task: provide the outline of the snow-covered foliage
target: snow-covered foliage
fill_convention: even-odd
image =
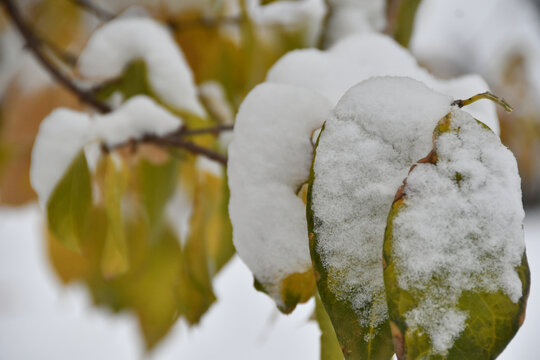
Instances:
[[[335,104],[347,90],[361,81],[374,76],[407,76],[418,80],[424,83],[429,87],[457,98],[466,98],[474,94],[483,92],[488,90],[488,86],[482,78],[476,75],[471,75],[449,80],[442,80],[434,77],[418,65],[415,59],[408,51],[397,44],[389,37],[374,33],[351,36],[341,41],[325,52],[315,49],[298,50],[289,53],[279,60],[269,71],[267,77],[267,82],[283,83],[305,87],[316,91],[325,96]],[[494,105],[488,102],[479,102],[471,105],[468,110],[475,118],[480,118],[491,128],[498,133],[499,127]]]
[[[141,59],[145,61],[148,71],[148,80],[153,90],[160,99],[170,106],[178,110],[188,111],[200,116],[205,116],[205,111],[197,97],[197,92],[191,71],[187,64],[181,51],[165,28],[154,20],[146,18],[121,18],[107,23],[93,33],[85,49],[79,58],[79,69],[82,75],[89,78],[98,80],[111,79],[118,77],[130,62]]]
[[[0,203],[11,187],[4,185],[6,169],[30,168],[30,183],[24,185],[45,211],[49,259],[63,282],[83,282],[97,305],[136,313],[147,349],[153,349],[179,318],[196,325],[216,300],[212,280],[236,252],[253,272],[255,288],[268,294],[284,314],[316,296],[315,316],[321,330],[321,358],[378,359],[463,358],[485,360],[497,357],[522,325],[530,283],[522,226],[524,214],[515,158],[499,141],[499,124],[494,104],[477,99],[491,99],[511,111],[506,101],[485,91],[514,84],[516,98],[528,100],[540,96],[540,73],[535,65],[540,56],[538,18],[526,0],[518,0],[522,22],[504,20],[515,13],[493,9],[509,5],[509,0],[495,0],[484,16],[471,17],[490,30],[489,42],[469,29],[465,37],[449,33],[435,23],[465,16],[451,9],[469,8],[463,0],[445,6],[424,0],[423,37],[415,38],[413,53],[420,54],[420,62],[407,50],[419,1],[346,0],[126,0],[58,5],[48,1],[25,0],[32,8],[7,0],[0,22],[0,94],[9,104],[0,103],[2,122],[0,141],[31,124],[31,133],[0,147]],[[456,67],[455,75],[432,66],[432,43]],[[49,90],[56,81],[61,100]],[[449,51],[441,39],[458,46]],[[501,115],[505,135],[508,117]],[[72,22],[60,27],[59,17]],[[5,28],[4,16],[14,24]]]
[[[244,101],[238,113],[233,140],[229,147],[229,158],[228,174],[231,193],[230,204],[230,215],[233,226],[233,237],[237,251],[254,273],[256,278],[266,289],[279,305],[284,305],[280,290],[280,283],[287,276],[296,273],[303,273],[311,269],[305,215],[305,205],[297,194],[309,175],[313,149],[311,135],[322,123],[331,109],[331,103],[320,95],[309,90],[289,85],[263,84],[253,90]]]
[[[273,280],[273,288],[279,290],[278,281],[291,271],[304,267],[309,257],[305,234],[307,225],[304,215],[305,208],[296,195],[300,185],[308,180],[308,169],[311,162],[313,148],[307,143],[314,131],[322,126],[328,112],[348,89],[359,82],[374,76],[395,75],[407,76],[424,82],[444,94],[459,97],[465,97],[487,90],[487,85],[477,75],[446,81],[435,79],[419,66],[410,54],[386,36],[375,34],[350,36],[327,51],[311,49],[294,51],[285,56],[269,71],[265,85],[256,89],[247,97],[237,117],[234,137],[230,147],[229,170],[229,182],[232,198],[230,208],[236,248],[242,258],[254,272],[256,278],[268,284]],[[485,120],[494,131],[498,131],[497,118],[492,104],[486,102],[474,104],[470,109],[474,115]],[[292,212],[277,201],[262,201],[260,196],[265,196],[271,186],[282,186],[287,183],[289,188],[284,194],[288,200],[296,204]],[[295,248],[299,252],[285,251],[287,256],[259,249],[288,249],[292,244],[304,244]],[[291,264],[295,258],[299,267],[283,266],[284,258]],[[277,174],[282,175],[292,171],[296,173],[293,180]],[[433,126],[440,118],[433,118],[429,124]],[[265,189],[257,179],[265,179]],[[314,114],[310,109],[317,109],[320,113]],[[429,147],[429,135],[424,142]],[[448,107],[452,98],[446,97]],[[300,106],[306,111],[304,116],[300,110]],[[417,136],[413,132],[408,141]],[[280,296],[273,298],[280,304]],[[265,98],[258,95],[264,91]],[[302,131],[292,132],[296,127]],[[288,236],[281,235],[283,229]],[[408,164],[417,159],[411,158]]]
[[[66,109],[57,109],[42,121],[33,149],[30,175],[31,183],[38,196],[41,205],[44,209],[52,191],[78,153],[87,145],[96,141],[100,141],[110,147],[114,146],[132,139],[137,139],[147,134],[163,135],[176,131],[182,124],[182,120],[155,103],[152,99],[141,95],[130,99],[112,113],[103,115],[98,114],[91,116],[87,114]]]
[[[477,292],[494,293],[501,291],[515,303],[522,297],[522,283],[516,269],[520,266],[525,249],[523,234],[523,222],[524,214],[521,198],[520,180],[515,159],[511,152],[501,144],[498,137],[464,111],[454,108],[449,116],[449,130],[438,136],[434,144],[437,156],[436,163],[419,163],[410,171],[403,189],[403,206],[392,219],[392,253],[397,275],[398,286],[416,295],[419,304],[404,315],[411,330],[419,329],[428,333],[432,341],[435,353],[445,353],[464,329],[469,315],[468,311],[460,309],[459,302],[465,292]]]
[[[381,262],[382,248],[387,215],[396,191],[416,159],[423,157],[431,148],[431,136],[436,123],[450,111],[451,97],[434,92],[421,83],[407,78],[392,78],[386,77],[367,80],[352,88],[344,95],[327,120],[317,148],[317,155],[313,165],[314,174],[311,209],[314,214],[314,231],[317,236],[317,250],[324,266],[336,274],[331,289],[341,301],[349,301],[365,325],[379,325],[387,319],[386,300]]]

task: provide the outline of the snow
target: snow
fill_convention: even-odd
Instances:
[[[193,76],[182,53],[167,30],[156,21],[148,18],[118,18],[107,23],[97,30],[93,34],[79,58],[78,68],[83,76],[100,81],[120,76],[125,67],[131,62],[135,60],[143,59],[147,66],[149,83],[160,99],[173,108],[191,112],[204,118],[205,112],[197,97],[197,90],[195,86]]]
[[[481,291],[491,293],[501,290],[515,303],[522,297],[522,284],[514,267],[520,266],[525,247],[522,228],[524,213],[521,201],[521,190],[516,161],[511,152],[501,144],[497,136],[484,128],[468,114],[458,109],[453,109],[451,117],[451,131],[445,133],[436,140],[437,164],[417,164],[406,179],[404,206],[393,220],[393,254],[399,287],[419,295],[419,306],[406,315],[408,326],[427,331],[433,343],[435,351],[442,354],[450,348],[463,329],[468,314],[457,307],[463,291]],[[462,178],[458,182],[455,175],[460,173]],[[434,284],[432,278],[438,278]]]
[[[159,344],[153,352],[146,353],[135,316],[127,312],[114,314],[102,308],[96,308],[92,305],[90,296],[82,285],[74,284],[64,287],[54,274],[48,259],[47,250],[42,234],[42,215],[36,205],[17,209],[0,208],[0,236],[3,240],[0,244],[0,359],[40,359],[44,360],[71,359],[91,360],[136,359],[166,360],[179,359],[203,360],[212,359],[247,360],[251,359],[272,360],[279,357],[285,359],[318,359],[318,325],[309,320],[314,308],[313,303],[299,306],[293,315],[280,316],[272,300],[253,289],[251,273],[236,256],[220,273],[215,280],[215,290],[218,301],[203,318],[198,326],[190,328],[181,320],[177,323],[163,342]]]
[[[297,196],[300,186],[308,180],[313,151],[310,135],[321,126],[331,108],[331,104],[322,96],[303,88],[282,84],[261,84],[251,91],[242,104],[238,113],[233,138],[229,148],[228,177],[231,194],[229,206],[230,216],[233,226],[233,240],[238,253],[278,304],[282,304],[278,283],[288,275],[305,272],[311,269],[304,202]]]
[[[283,83],[305,87],[318,92],[326,97],[335,105],[348,89],[360,82],[374,76],[404,76],[417,79],[436,91],[450,95],[456,98],[466,98],[490,90],[483,79],[476,75],[470,75],[450,80],[441,80],[434,77],[418,65],[413,56],[390,38],[380,34],[372,33],[351,36],[341,41],[328,50],[307,49],[292,51],[281,58],[268,72],[266,82]],[[497,133],[499,132],[498,120],[494,105],[489,102],[479,102],[472,105],[468,110]]]
[[[107,146],[112,147],[125,142],[130,139],[138,139],[145,135],[150,134],[162,136],[175,131],[182,125],[182,120],[159,105],[153,100],[147,96],[139,95],[129,99],[113,112],[103,115],[98,114],[93,116],[93,127],[96,139],[102,140]]]
[[[54,189],[79,152],[86,148],[86,153],[93,154],[90,164],[95,164],[95,157],[96,149],[88,146],[97,141],[101,141],[108,146],[112,147],[132,139],[137,139],[147,134],[153,134],[161,136],[176,131],[182,124],[182,120],[155,103],[152,99],[140,94],[128,100],[117,109],[109,114],[101,115],[97,114],[92,116],[79,112],[61,108],[54,111],[42,121],[33,147],[30,174],[30,182],[37,194],[41,207],[45,210],[49,198]]]
[[[382,323],[388,317],[381,262],[382,249],[387,216],[395,194],[413,163],[427,154],[431,149],[433,128],[451,109],[452,97],[434,92],[418,81],[407,78],[382,77],[367,80],[350,89],[342,98],[326,122],[325,129],[321,134],[314,164],[314,178],[312,192],[312,207],[314,219],[314,231],[318,240],[316,249],[326,270],[332,269],[335,279],[329,283],[339,300],[350,302],[358,314],[363,326],[372,321],[376,324]]]
[[[270,298],[252,289],[252,274],[236,256],[216,278],[215,289],[218,299],[198,326],[190,329],[182,322],[177,323],[165,340],[152,353],[145,353],[134,316],[128,313],[116,314],[92,307],[89,294],[79,285],[62,286],[51,269],[42,233],[41,213],[36,206],[17,208],[0,208],[0,281],[0,358],[5,359],[104,359],[148,359],[157,360],[180,359],[200,360],[217,359],[229,360],[319,359],[319,332],[317,324],[307,321],[313,310],[313,304],[299,306],[292,315],[280,316]],[[528,209],[525,221],[525,234],[531,271],[533,275],[526,320],[515,337],[498,359],[503,360],[537,360],[538,326],[540,319],[540,279],[537,275],[540,268],[540,209]]]
[[[329,3],[331,10],[327,23],[325,45],[331,45],[348,36],[357,33],[362,33],[382,31],[386,23],[386,2],[383,0],[330,0]]]
[[[71,110],[61,108],[55,110],[47,117],[42,121],[33,146],[30,173],[30,182],[38,197],[41,207],[45,209],[49,198],[52,192],[74,159],[84,146],[87,143],[92,140],[92,122],[89,115]]]
[[[270,69],[265,83],[249,94],[238,115],[233,142],[229,149],[229,183],[231,190],[231,218],[235,232],[233,237],[240,256],[254,272],[256,278],[273,286],[278,300],[276,282],[287,274],[306,268],[308,261],[305,220],[300,218],[304,206],[295,195],[300,185],[308,179],[308,171],[313,148],[308,142],[312,133],[321,126],[328,112],[349,88],[361,81],[377,75],[401,75],[419,79],[442,93],[465,98],[487,90],[487,86],[481,78],[473,75],[446,81],[436,79],[420,67],[409,53],[386,36],[377,34],[350,36],[327,51],[312,49],[294,51],[286,55]],[[499,128],[493,103],[484,101],[473,104],[468,110],[497,132]],[[439,117],[433,117],[424,142],[429,150],[432,129],[445,113],[441,113]],[[418,141],[416,129],[410,129],[411,133],[403,140],[414,144]],[[324,111],[314,105],[307,105],[311,98],[315,104],[324,104]],[[417,98],[417,108],[430,107]],[[445,106],[448,111],[452,98],[447,95]],[[288,244],[280,252],[275,248],[282,243]],[[417,158],[410,158],[407,164],[411,164]],[[276,184],[288,186],[276,188]],[[397,95],[398,100],[403,96]]]

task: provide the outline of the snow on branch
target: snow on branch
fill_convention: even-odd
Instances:
[[[79,70],[85,77],[99,81],[109,80],[120,76],[127,65],[136,60],[143,59],[147,67],[149,83],[155,93],[163,102],[177,110],[183,110],[205,118],[206,112],[198,100],[197,92],[192,73],[185,59],[183,54],[166,28],[153,19],[143,18],[119,18],[108,22],[94,32],[87,45],[79,57]]]

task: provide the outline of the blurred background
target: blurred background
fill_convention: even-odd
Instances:
[[[505,98],[516,109],[511,113],[499,112],[502,142],[516,155],[522,180],[523,200],[526,207],[525,235],[532,278],[532,285],[525,323],[500,359],[537,359],[536,341],[540,312],[540,282],[536,280],[540,264],[540,0],[438,0],[406,1],[414,10],[408,15],[409,31],[395,31],[391,8],[401,1],[337,0],[258,1],[214,0],[12,0],[35,37],[36,45],[56,68],[78,83],[77,58],[94,30],[116,17],[152,17],[168,27],[176,43],[182,50],[197,84],[200,98],[215,124],[229,127],[234,121],[234,115],[248,91],[264,80],[266,72],[276,60],[291,50],[311,47],[326,48],[352,33],[368,31],[386,32],[410,49],[420,64],[438,77],[447,78],[473,73],[482,75],[494,93]],[[40,122],[56,107],[83,109],[84,105],[43,68],[13,22],[13,16],[0,7],[0,177],[0,359],[276,359],[319,359],[319,327],[313,319],[314,304],[312,300],[287,317],[279,312],[270,298],[254,289],[252,274],[235,254],[229,239],[220,239],[217,264],[208,277],[210,296],[187,304],[197,309],[196,316],[190,317],[183,308],[167,308],[168,283],[158,280],[169,274],[166,269],[150,269],[144,275],[153,296],[142,296],[122,282],[113,283],[92,273],[94,264],[79,266],[82,261],[75,253],[67,253],[46,229],[46,222],[29,182],[31,150]],[[226,177],[218,170],[215,180],[195,183],[187,201],[189,210],[179,215],[194,229],[199,187],[205,191],[215,190],[221,200],[226,200]],[[219,203],[205,212],[222,234],[228,231],[226,212]],[[161,252],[142,251],[143,258],[154,256],[157,262],[189,262],[184,254],[178,259],[164,259],[177,249],[172,245]],[[204,141],[218,151],[224,154],[229,134],[223,133],[219,138]],[[144,159],[152,166],[160,167],[167,162],[151,149]],[[206,234],[203,241],[218,241]],[[101,95],[109,102],[107,88]]]

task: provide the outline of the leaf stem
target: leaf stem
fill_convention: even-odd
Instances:
[[[485,93],[478,94],[464,100],[455,100],[451,105],[457,106],[460,108],[467,106],[477,101],[482,99],[486,99],[490,100],[499,105],[503,107],[506,112],[512,112],[513,108],[502,98],[495,95],[489,92],[483,92]]]

